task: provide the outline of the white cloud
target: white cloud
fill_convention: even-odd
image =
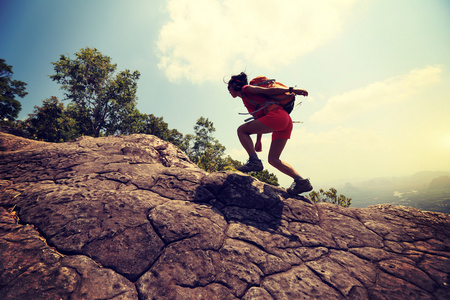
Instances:
[[[347,13],[356,0],[327,0],[305,1],[276,0],[169,0],[167,7],[171,20],[161,28],[157,45],[160,61],[158,67],[164,71],[169,80],[173,81],[185,78],[193,82],[201,82],[220,78],[234,70],[244,68],[249,65],[268,69],[289,64],[299,57],[312,51],[339,33]]]
[[[345,120],[362,113],[375,110],[375,109],[403,101],[416,94],[425,88],[440,81],[442,70],[441,66],[428,66],[424,68],[412,70],[407,74],[390,78],[380,82],[376,82],[364,87],[339,95],[331,97],[323,108],[312,115],[311,120],[316,122],[335,123]]]

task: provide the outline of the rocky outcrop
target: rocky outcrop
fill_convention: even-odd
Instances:
[[[84,137],[72,143],[56,144],[37,142],[0,132],[0,299],[450,299],[450,215],[399,206],[379,205],[361,209],[340,207],[335,205],[310,203],[307,198],[290,196],[282,189],[262,183],[247,175],[233,172],[206,173],[191,163],[185,154],[172,145],[152,136],[143,135],[97,138]]]

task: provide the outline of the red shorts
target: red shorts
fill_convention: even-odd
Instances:
[[[274,131],[272,134],[272,140],[281,139],[290,139],[291,133],[293,128],[293,124],[290,116],[284,109],[280,108],[281,109],[276,109],[271,111],[264,116],[258,119],[261,123],[273,129]]]

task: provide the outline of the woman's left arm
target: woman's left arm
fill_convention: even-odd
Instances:
[[[250,85],[246,87],[246,91],[247,91],[254,94],[275,95],[282,94],[287,92],[291,92],[297,95],[299,95],[308,96],[308,92],[306,90],[295,88],[291,88],[275,87],[265,88],[267,87],[253,86]]]

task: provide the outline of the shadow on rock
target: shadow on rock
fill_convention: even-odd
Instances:
[[[238,173],[224,172],[208,174],[204,179],[202,183],[197,189],[195,201],[210,204],[221,212],[229,224],[235,223],[239,223],[254,227],[260,230],[267,231],[284,235],[282,228],[283,215],[294,210],[286,204],[297,202],[303,211],[306,203],[313,207],[308,198],[300,196],[293,198],[283,189],[263,183],[250,176]],[[289,238],[298,238],[289,234]]]

